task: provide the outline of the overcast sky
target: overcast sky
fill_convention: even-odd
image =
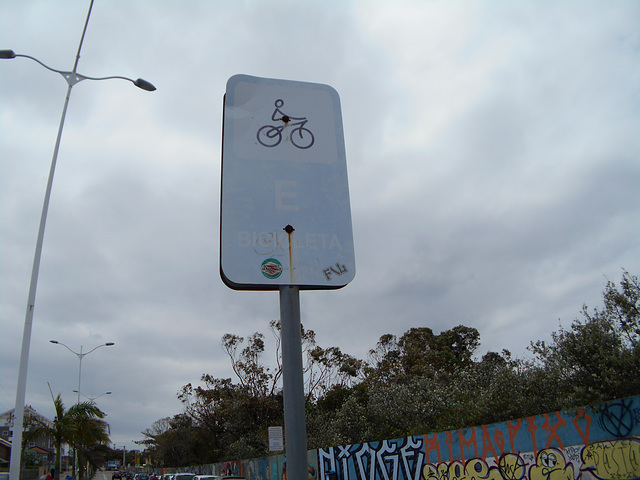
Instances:
[[[234,292],[219,277],[219,237],[222,100],[228,78],[236,74],[322,83],[337,89],[342,103],[357,271],[354,281],[341,290],[301,292],[302,324],[316,331],[317,341],[363,359],[383,333],[401,335],[411,327],[430,327],[437,333],[461,324],[478,329],[482,343],[477,355],[507,349],[522,359],[530,342],[544,339],[579,316],[583,304],[600,308],[606,280],[619,281],[623,269],[640,274],[640,3],[636,1],[462,1],[96,0],[77,69],[82,75],[142,77],[157,85],[157,92],[144,92],[123,81],[84,81],[73,88],[51,199],[32,332],[26,402],[53,419],[48,381],[69,407],[75,402],[79,359],[49,339],[56,339],[78,352],[112,340],[116,346],[96,350],[82,361],[82,393],[93,397],[112,391],[96,401],[108,415],[113,442],[130,447],[155,420],[182,412],[175,393],[187,382],[197,383],[203,373],[225,378],[233,375],[220,343],[223,334],[268,333],[268,322],[280,317],[277,292]],[[0,413],[13,408],[30,274],[45,185],[67,85],[62,77],[25,58],[0,61]],[[72,70],[89,0],[0,0],[0,47],[33,56],[56,69]]]

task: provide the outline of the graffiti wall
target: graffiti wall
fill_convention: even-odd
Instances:
[[[640,479],[640,396],[609,402],[605,404],[567,411],[550,413],[501,423],[398,439],[319,449],[309,451],[309,480],[597,480],[625,480]],[[286,480],[286,461],[283,455],[212,465],[207,473],[221,474],[232,471],[234,475],[241,475],[250,480]]]

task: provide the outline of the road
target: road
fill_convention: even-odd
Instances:
[[[112,476],[113,472],[109,471],[97,471],[94,476],[92,480],[112,480]]]

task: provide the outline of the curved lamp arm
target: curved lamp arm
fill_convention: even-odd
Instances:
[[[60,345],[66,348],[72,353],[80,358],[81,354],[73,350],[65,344],[56,340],[50,340],[50,343]]]
[[[0,50],[0,59],[12,59],[18,57],[28,58],[36,62],[47,69],[63,76],[69,85],[72,86],[81,81],[86,80],[99,80],[120,79],[128,81],[132,83],[139,88],[148,91],[155,91],[156,87],[149,82],[141,78],[135,80],[127,77],[122,76],[92,77],[68,71],[58,70],[47,65],[38,59],[32,56],[23,54],[16,54],[12,49],[6,49],[4,50]]]
[[[101,397],[106,395],[110,395],[113,393],[109,391],[94,397],[88,396],[82,393],[77,390],[73,390],[74,393],[78,393],[89,400],[90,402],[95,403],[95,399],[96,400]]]
[[[114,342],[106,342],[108,343],[101,344],[95,347],[91,350],[87,352],[82,354],[83,356],[87,355],[92,352],[101,347],[107,346],[111,346],[115,345]]]
[[[77,356],[81,359],[85,356],[91,353],[97,349],[104,346],[112,346],[116,344],[113,342],[109,342],[102,344],[99,345],[95,347],[91,350],[83,353],[81,348],[81,352],[76,352],[69,347],[65,344],[56,340],[50,340],[50,343],[55,344],[61,345],[68,349],[69,351]]]

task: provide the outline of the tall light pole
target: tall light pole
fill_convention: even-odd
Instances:
[[[78,392],[77,403],[80,404],[81,386],[82,360],[87,355],[91,353],[101,347],[108,346],[112,346],[116,344],[113,342],[109,342],[99,345],[95,347],[89,351],[83,353],[83,346],[80,347],[80,353],[73,350],[65,344],[56,340],[50,340],[50,343],[63,346],[72,353],[78,357],[79,361],[78,386],[77,390],[73,392]],[[74,479],[77,479],[78,468],[77,461],[76,450],[74,447]]]
[[[87,28],[93,5],[93,0],[91,0],[74,63],[72,71],[63,71],[49,67],[34,57],[27,55],[17,54],[12,50],[0,50],[0,59],[11,59],[19,57],[27,58],[35,61],[49,70],[60,74],[64,78],[68,85],[52,158],[43,204],[36,245],[29,289],[18,374],[18,378],[14,416],[12,442],[13,446],[10,459],[10,480],[19,480],[21,467],[22,438],[24,422],[24,412],[29,352],[38,276],[46,221],[54,173],[68,105],[72,88],[77,83],[84,80],[97,80],[120,79],[128,81],[132,83],[143,90],[152,91],[156,89],[151,83],[140,78],[136,80],[121,76],[97,77],[89,77],[77,73],[77,67],[79,62],[81,49]]]
[[[87,355],[91,353],[101,347],[108,346],[112,346],[116,344],[113,342],[109,342],[99,345],[95,347],[91,350],[83,353],[83,346],[80,347],[80,353],[73,350],[65,344],[56,340],[50,340],[50,343],[59,345],[63,346],[72,353],[78,357],[79,361],[78,386],[77,390],[73,391],[78,393],[77,399],[77,403],[80,403],[81,387],[81,382],[82,362],[83,358]]]

